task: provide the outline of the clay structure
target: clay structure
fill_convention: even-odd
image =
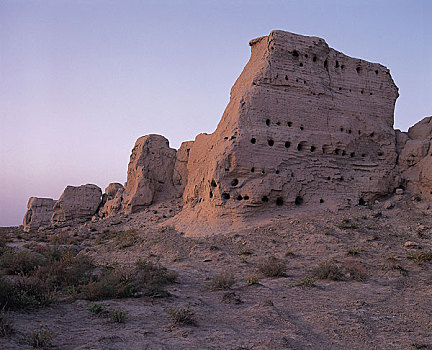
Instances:
[[[395,134],[393,127],[393,113],[398,91],[386,67],[349,57],[328,47],[324,40],[313,37],[306,37],[276,30],[269,35],[251,41],[251,58],[232,89],[230,102],[215,132],[210,135],[199,135],[191,149],[188,170],[188,182],[184,195],[186,204],[205,206],[209,212],[228,210],[243,213],[251,210],[307,204],[340,207],[361,203],[392,191],[396,183],[395,174],[396,159]]]
[[[199,134],[194,141],[184,142],[178,151],[169,147],[168,140],[159,135],[147,135],[138,139],[132,151],[125,186],[114,182],[108,186],[103,197],[100,189],[94,185],[75,187],[68,186],[59,200],[53,206],[51,224],[58,224],[73,220],[85,220],[104,218],[122,213],[135,213],[150,205],[182,197],[183,209],[179,216],[191,220],[218,220],[223,217],[246,218],[261,212],[282,212],[299,207],[333,209],[363,204],[380,196],[391,194],[399,185],[432,200],[432,188],[430,146],[432,125],[430,117],[425,119],[405,133],[393,129],[394,107],[398,92],[388,69],[380,64],[349,57],[330,48],[323,39],[303,36],[281,31],[273,31],[269,35],[251,40],[251,58],[232,88],[230,101],[216,130],[211,134]],[[24,226],[28,229],[47,224],[47,209],[51,204],[44,204],[44,210],[38,210],[34,198],[24,220]]]

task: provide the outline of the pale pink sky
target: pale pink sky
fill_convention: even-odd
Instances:
[[[338,1],[168,1],[0,0],[0,226],[16,225],[21,223],[29,196],[58,198],[66,185],[94,183],[103,188],[110,182],[124,182],[131,148],[138,137],[150,133],[158,133],[167,137],[173,147],[178,147],[183,140],[192,140],[199,132],[213,132],[229,99],[229,90],[249,58],[248,41],[276,29],[323,37],[332,47],[349,55],[381,63],[390,68],[401,95],[397,103],[395,126],[405,130],[415,122],[432,113],[432,36],[431,32],[432,2],[426,0]]]

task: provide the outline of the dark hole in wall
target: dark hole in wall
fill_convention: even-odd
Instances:
[[[361,135],[361,131],[359,129],[358,134],[359,135]]]
[[[285,148],[289,148],[291,144],[290,141],[286,141],[285,144]]]
[[[328,69],[328,63],[327,58],[324,62],[324,68],[327,69]]]
[[[371,97],[373,94],[371,91],[370,93]]]
[[[378,70],[375,70],[375,74],[378,75]]]
[[[252,174],[253,173],[255,172],[255,168],[253,166],[251,169]]]
[[[275,172],[276,174],[280,174],[278,173],[281,171],[277,170]]]
[[[322,204],[323,202],[324,204],[324,199],[321,198],[319,202]]]
[[[297,146],[297,150],[300,151],[302,150],[302,145],[300,142]]]
[[[349,128],[348,133],[351,134],[352,132],[351,128],[350,130]]]
[[[246,195],[242,198],[245,200],[249,200],[249,196],[247,195]]]
[[[288,122],[287,124],[289,128],[290,127],[292,126],[292,122]]]
[[[256,143],[256,139],[255,138],[251,138],[250,142],[253,144],[255,144]]]
[[[276,125],[280,126],[281,123],[279,121],[275,123],[277,124]]]
[[[288,75],[285,75],[285,80],[288,80]]]
[[[383,152],[378,152],[378,156],[383,156]]]
[[[308,54],[305,54],[305,58],[308,58]]]
[[[237,186],[239,182],[238,179],[233,179],[231,183],[232,186]]]
[[[340,131],[343,132],[344,130],[343,126],[342,128],[341,126]]]
[[[299,79],[297,77],[296,82],[299,82]]]
[[[361,93],[362,94],[364,94],[364,90],[362,88]]]
[[[304,129],[304,127],[302,126],[300,126],[300,130],[303,131]]]
[[[239,201],[243,199],[244,198],[240,195],[238,195],[237,197],[237,201],[238,199]]]
[[[293,56],[295,57],[299,57],[299,54],[297,50],[294,50],[292,53]]]
[[[313,60],[312,58],[313,62],[315,62],[317,61],[317,56],[313,56]]]
[[[339,155],[340,151],[337,147],[334,151],[335,154],[338,155]]]
[[[209,193],[209,197],[212,198],[213,198],[213,193],[211,190]]]
[[[339,63],[336,59],[335,66],[335,68],[338,68],[339,67]]]
[[[362,206],[366,204],[365,200],[361,197],[359,200],[358,204]]]
[[[228,140],[228,137],[224,137],[224,140]]]
[[[368,136],[373,137],[374,137],[374,132],[373,132]]]
[[[351,159],[352,158],[355,156],[355,152],[351,152],[350,155]]]
[[[344,149],[342,152],[342,156],[345,156],[346,155],[346,151]]]
[[[303,67],[303,63],[300,63],[299,66],[302,67]]]
[[[227,200],[230,199],[230,194],[225,192],[223,193],[222,194],[222,198]]]
[[[326,178],[328,182],[329,181],[330,181],[331,178],[329,176]]]
[[[263,174],[265,174],[265,170],[263,168],[261,172]]]
[[[362,152],[361,157],[365,158],[363,157],[366,157],[366,155],[367,154],[363,153]]]
[[[303,202],[303,198],[301,196],[297,196],[295,199],[295,205],[301,205]]]
[[[262,198],[262,202],[268,202],[269,200],[267,196],[263,196]]]
[[[274,144],[274,141],[271,139],[268,140],[268,145],[271,146],[275,145]]]
[[[214,179],[211,181],[211,186],[214,187],[218,186],[217,185]]]
[[[270,124],[270,119],[266,119],[266,122],[265,122],[268,127]]]
[[[356,69],[357,73],[360,73],[361,69],[362,68],[358,67]]]
[[[314,152],[316,149],[316,147],[312,145],[310,149],[311,152]]]
[[[278,206],[282,206],[284,202],[283,199],[284,198],[278,197],[276,200],[276,205]]]
[[[342,89],[342,87],[337,88],[339,89],[340,92]]]
[[[341,69],[344,69],[345,67],[346,66],[342,64],[341,67]]]

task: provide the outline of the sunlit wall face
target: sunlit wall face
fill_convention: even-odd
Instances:
[[[267,34],[274,28],[325,38],[330,46],[349,55],[381,63],[389,67],[401,93],[396,108],[396,127],[406,130],[411,124],[432,113],[432,36],[429,21],[432,14],[432,1],[422,1],[269,1],[43,1],[2,0],[0,7],[0,226],[20,224],[29,196],[58,198],[66,184],[77,185],[93,182],[103,188],[111,181],[124,182],[130,151],[137,137],[151,133],[164,134],[175,148],[183,141],[193,139],[197,133],[214,131],[228,101],[230,88],[249,58],[248,40]]]

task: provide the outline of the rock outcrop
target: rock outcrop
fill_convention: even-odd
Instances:
[[[410,192],[418,194],[427,199],[432,200],[432,155],[431,150],[432,128],[432,117],[427,117],[422,120],[410,128],[407,133],[403,133],[399,138],[401,146],[401,152],[399,158],[399,167],[405,182],[406,187]]]
[[[59,199],[55,204],[53,208],[53,212],[51,220],[51,223],[55,224],[73,220],[82,221],[90,220],[97,212],[101,203],[102,197],[102,192],[100,188],[93,184],[88,184],[77,187],[73,186],[67,186]]]
[[[124,210],[128,213],[134,212],[157,201],[175,197],[176,190],[173,183],[173,173],[176,160],[176,150],[169,147],[169,142],[165,137],[158,135],[148,135],[139,138],[136,142],[131,154],[128,168],[127,181],[125,185],[125,192],[122,205]]]
[[[55,203],[55,200],[50,198],[44,198],[30,197],[28,202],[27,209],[23,221],[23,227],[24,231],[28,232],[33,229],[37,229],[45,226],[49,226],[51,222],[50,221],[53,211],[53,207]]]
[[[133,213],[153,204],[182,197],[184,206],[175,223],[200,225],[220,223],[222,219],[245,221],[262,213],[273,215],[299,207],[337,209],[365,203],[378,197],[389,194],[401,185],[432,200],[432,161],[430,146],[432,134],[432,117],[427,118],[414,126],[406,133],[393,129],[394,104],[399,94],[388,69],[382,65],[350,57],[329,47],[323,39],[298,35],[281,31],[273,31],[268,35],[250,41],[251,58],[231,90],[230,101],[215,131],[211,134],[199,134],[194,141],[183,142],[178,151],[169,147],[168,140],[161,135],[146,135],[137,140],[131,154],[125,186],[114,182],[108,186],[102,199],[100,189],[94,185],[75,187],[68,186],[60,199],[54,206],[53,223],[76,219],[89,220],[96,212],[103,218],[122,213]],[[24,221],[27,228],[47,220],[35,218],[29,202],[29,210]]]
[[[187,166],[190,150],[193,144],[193,141],[186,141],[181,144],[179,149],[176,154],[176,158],[173,173],[173,183],[176,188],[179,197],[183,196],[184,189],[186,185],[188,177]]]
[[[387,68],[379,64],[349,57],[328,47],[323,39],[298,35],[281,31],[273,31],[270,35],[250,41],[251,57],[231,91],[231,99],[215,132],[209,135],[199,134],[190,150],[188,166],[188,180],[184,193],[186,209],[199,207],[201,216],[217,218],[227,214],[246,215],[264,210],[287,209],[301,205],[337,208],[364,203],[378,196],[392,192],[398,181],[396,166],[396,141],[393,126],[393,113],[398,91]]]
[[[102,199],[102,206],[99,212],[99,216],[103,218],[106,217],[112,216],[116,214],[121,211],[122,206],[122,202],[124,191],[124,186],[118,183],[110,183],[106,189]]]

